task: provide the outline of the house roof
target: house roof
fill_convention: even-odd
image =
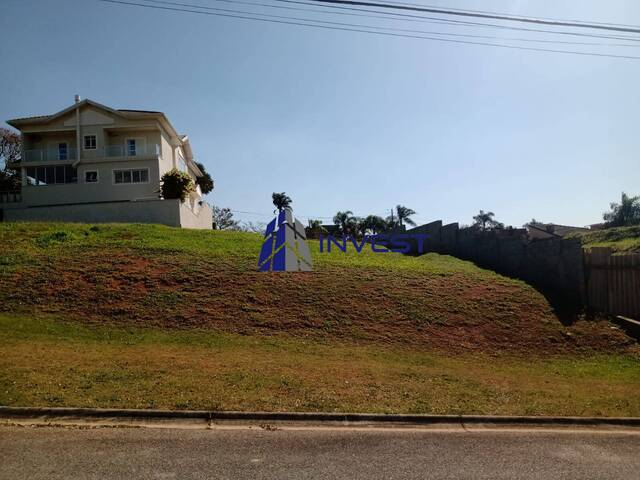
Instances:
[[[164,112],[156,111],[139,110],[127,109],[118,109],[119,112],[124,112],[141,113],[160,114],[161,114]]]
[[[165,119],[170,128],[170,133],[179,138],[179,135],[170,123],[163,112],[157,111],[153,111],[126,109],[114,109],[105,105],[101,104],[90,99],[85,99],[50,115],[46,115],[26,117],[11,119],[6,122],[18,129],[22,126],[32,124],[47,123],[85,105],[90,105],[95,107],[125,118],[135,118],[140,115],[144,117],[153,116],[159,116]]]

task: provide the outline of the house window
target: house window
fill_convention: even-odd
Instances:
[[[98,172],[96,171],[85,171],[85,183],[97,183],[98,181]]]
[[[183,172],[187,173],[188,172],[187,165],[184,159],[180,154],[178,157],[178,169]]]
[[[77,183],[77,170],[70,165],[53,165],[55,166],[37,167],[27,167],[26,170],[27,179],[30,184],[37,185],[43,185],[64,184]]]
[[[62,142],[58,143],[58,160],[68,160],[68,146],[66,142]]]
[[[85,135],[84,138],[84,149],[87,150],[95,150],[97,147],[97,142],[96,135]]]
[[[134,139],[127,139],[126,142],[126,152],[127,156],[136,156],[136,140]]]
[[[148,169],[128,169],[124,170],[114,170],[114,184],[124,184],[149,183],[149,173]]]

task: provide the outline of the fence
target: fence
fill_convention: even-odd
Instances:
[[[457,224],[442,225],[440,220],[407,231],[407,233],[427,233],[426,250],[451,255],[464,259],[470,260],[483,267],[527,281],[545,290],[569,301],[584,302],[584,276],[581,245],[579,240],[568,240],[557,238],[529,241],[525,229],[507,229],[484,232],[474,228],[459,228]]]
[[[473,228],[459,228],[457,224],[442,225],[440,220],[407,231],[407,233],[426,233],[428,237],[426,244],[427,250],[451,255],[474,262],[483,267],[527,281],[560,299],[589,307],[599,311],[640,320],[640,253],[616,254],[609,248],[594,248],[584,253],[579,239],[554,238],[530,240],[524,229],[509,229],[486,232]]]
[[[584,253],[584,263],[587,303],[589,307],[615,315],[620,315],[640,320],[640,253],[614,254],[611,248],[595,247]]]

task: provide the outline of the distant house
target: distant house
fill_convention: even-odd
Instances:
[[[527,233],[530,239],[534,239],[557,238],[561,238],[573,233],[588,232],[588,228],[579,227],[555,224],[553,223],[548,223],[544,224],[531,224],[527,225]]]
[[[88,99],[81,101],[77,96],[74,104],[52,115],[13,119],[7,122],[21,132],[23,150],[20,165],[22,176],[22,192],[18,197],[0,196],[4,220],[34,220],[88,222],[132,222],[155,223],[191,228],[212,228],[212,209],[203,199],[199,186],[184,203],[177,199],[164,200],[159,197],[160,179],[164,173],[175,168],[187,173],[195,180],[203,174],[194,162],[188,136],[178,134],[163,112],[132,110],[116,110]]]

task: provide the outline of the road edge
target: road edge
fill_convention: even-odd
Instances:
[[[471,424],[561,426],[617,426],[636,427],[640,426],[640,417],[580,417],[558,416],[511,416],[489,415],[433,415],[399,414],[347,413],[301,412],[251,412],[229,411],[187,410],[119,409],[51,407],[18,407],[0,406],[0,419],[33,418],[63,419],[67,418],[100,419],[145,420],[162,419],[169,420],[192,419],[213,422],[235,421],[240,422],[289,422],[298,424],[311,423],[318,424],[329,423],[396,424],[425,425],[460,423]]]

